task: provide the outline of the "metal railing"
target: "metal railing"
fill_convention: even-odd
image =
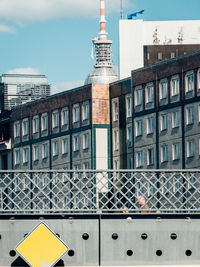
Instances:
[[[200,212],[200,170],[127,170],[80,170],[76,171],[72,170],[63,171],[57,170],[47,170],[43,171],[0,171],[0,213],[22,213],[31,214],[40,213],[44,214],[49,213],[57,214],[72,213],[107,213],[111,212],[120,213],[184,213]]]

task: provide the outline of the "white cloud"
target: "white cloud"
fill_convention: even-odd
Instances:
[[[41,74],[39,70],[37,69],[32,68],[28,67],[26,68],[18,68],[11,70],[7,71],[7,74],[33,74],[31,75]]]
[[[33,21],[37,21],[54,19],[59,18],[86,17],[95,17],[99,15],[100,0],[0,0],[0,19],[20,23],[25,23]],[[106,0],[106,4],[107,8],[106,13],[111,12],[115,12],[120,10],[120,0]],[[124,7],[126,7],[130,4],[131,0],[123,0]]]
[[[54,85],[52,85],[51,90],[51,94],[54,94],[68,90],[81,86],[85,83],[84,82],[83,80],[78,80],[76,81],[61,82]]]
[[[0,32],[3,33],[7,33],[14,34],[15,33],[15,29],[13,27],[5,25],[0,25]]]

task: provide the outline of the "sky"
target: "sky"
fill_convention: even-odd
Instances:
[[[92,39],[98,36],[99,30],[99,26],[100,0],[0,0],[0,48],[1,53],[0,58],[0,75],[4,73],[38,73],[46,75],[54,93],[74,88],[83,84],[86,77],[93,68],[93,61],[91,57]],[[131,13],[144,9],[144,14],[137,17],[140,19],[147,20],[196,20],[200,19],[200,0],[122,0],[123,6],[123,13],[124,19]],[[118,24],[120,17],[120,0],[105,0],[106,6],[106,14],[108,39],[114,41],[112,47],[114,64],[117,69],[118,63]]]

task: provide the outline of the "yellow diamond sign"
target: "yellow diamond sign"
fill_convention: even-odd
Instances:
[[[50,229],[43,223],[42,223],[36,227],[26,238],[25,240],[21,241],[19,245],[17,246],[16,250],[31,266],[36,267],[50,267],[54,265],[62,256],[68,249],[68,248]]]

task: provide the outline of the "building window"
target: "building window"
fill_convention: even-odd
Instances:
[[[186,142],[187,155],[188,159],[189,157],[193,157],[194,155],[194,148],[195,150],[194,144],[194,140],[190,140]]]
[[[132,139],[132,127],[130,126],[128,127],[127,128],[127,144],[129,148],[132,147],[133,144]]]
[[[136,136],[142,136],[143,132],[143,127],[142,120],[138,120],[140,121],[136,121]]]
[[[16,122],[14,125],[14,138],[20,137],[20,122]]]
[[[154,100],[154,86],[152,85],[147,85],[146,90],[146,103],[152,103]]]
[[[180,127],[178,126],[180,125],[179,112],[178,111],[174,111],[176,112],[172,112],[172,128]]]
[[[80,150],[80,136],[74,136],[73,141],[73,151],[75,152]]]
[[[161,162],[167,162],[168,160],[168,146],[162,146],[161,149]]]
[[[153,149],[148,149],[147,154],[147,165],[153,165],[154,163],[154,149],[152,148]]]
[[[147,134],[152,134],[154,131],[154,118],[152,117],[150,118],[149,118],[146,120],[147,124]]]
[[[73,107],[73,123],[76,123],[80,121],[80,108],[79,104],[74,104]]]
[[[61,114],[61,126],[67,126],[69,123],[69,112],[68,107],[66,107],[62,109]]]
[[[89,133],[85,133],[84,135],[83,133],[83,149],[88,149],[89,147]]]
[[[117,151],[119,148],[119,134],[118,130],[114,130],[113,135],[113,143],[114,151]]]
[[[168,128],[168,118],[167,114],[163,114],[165,115],[161,115],[161,131],[167,130]]]
[[[161,81],[159,85],[160,91],[160,99],[164,99],[167,98],[168,94],[168,84],[166,80],[165,81]]]
[[[174,58],[175,56],[175,52],[171,52],[171,58]]]
[[[197,89],[200,90],[200,68],[197,73]]]
[[[89,101],[85,101],[87,102],[83,102],[82,107],[82,120],[85,121],[85,120],[89,120]]]
[[[177,160],[180,159],[180,144],[179,143],[177,144],[173,144],[172,149],[172,158],[173,160]]]
[[[69,144],[68,143],[68,139],[63,139],[62,142],[62,154],[67,154],[68,152],[68,148]]]
[[[186,72],[185,81],[185,89],[186,93],[194,90],[194,73],[192,72],[188,72],[187,74]]]
[[[194,111],[193,107],[188,107],[190,108],[186,108],[186,123],[187,125],[195,123],[194,122]]]
[[[132,116],[132,98],[129,94],[127,97],[126,95],[126,118],[128,118]]]
[[[162,52],[158,52],[158,60],[162,60]]]
[[[33,117],[33,134],[35,134],[39,132],[39,117],[37,116],[38,117]]]
[[[59,114],[58,110],[54,110],[56,111],[53,111],[52,116],[52,128],[56,128],[59,127]]]
[[[87,162],[83,164],[83,169],[86,170],[90,169],[90,164],[91,163]]]
[[[143,153],[144,152],[140,151],[136,153],[136,168],[142,167],[143,165]]]
[[[23,163],[28,163],[29,161],[29,149],[28,148],[24,148],[23,151]]]
[[[16,150],[15,153],[15,162],[16,166],[18,164],[20,164],[21,159],[21,155],[20,150]]]
[[[46,131],[48,128],[48,115],[47,114],[43,114],[41,117],[41,129],[42,131]]]
[[[23,136],[27,136],[29,132],[29,123],[27,119],[25,120],[23,120],[22,125],[22,134]]]
[[[46,143],[42,145],[42,157],[43,159],[48,158],[48,143]]]
[[[180,82],[178,77],[177,76],[173,76],[175,77],[172,77],[171,82],[171,96],[175,96],[179,94]]]
[[[39,146],[37,145],[36,144],[33,148],[33,160],[35,161],[39,160]]]
[[[58,141],[54,141],[53,144],[53,156],[58,156],[59,152],[59,142]]]
[[[119,108],[118,99],[113,99],[112,104],[113,110],[112,114],[113,112],[113,121],[117,121],[119,118]]]
[[[143,96],[143,92],[142,89],[136,89],[135,92],[135,106],[142,105]]]

